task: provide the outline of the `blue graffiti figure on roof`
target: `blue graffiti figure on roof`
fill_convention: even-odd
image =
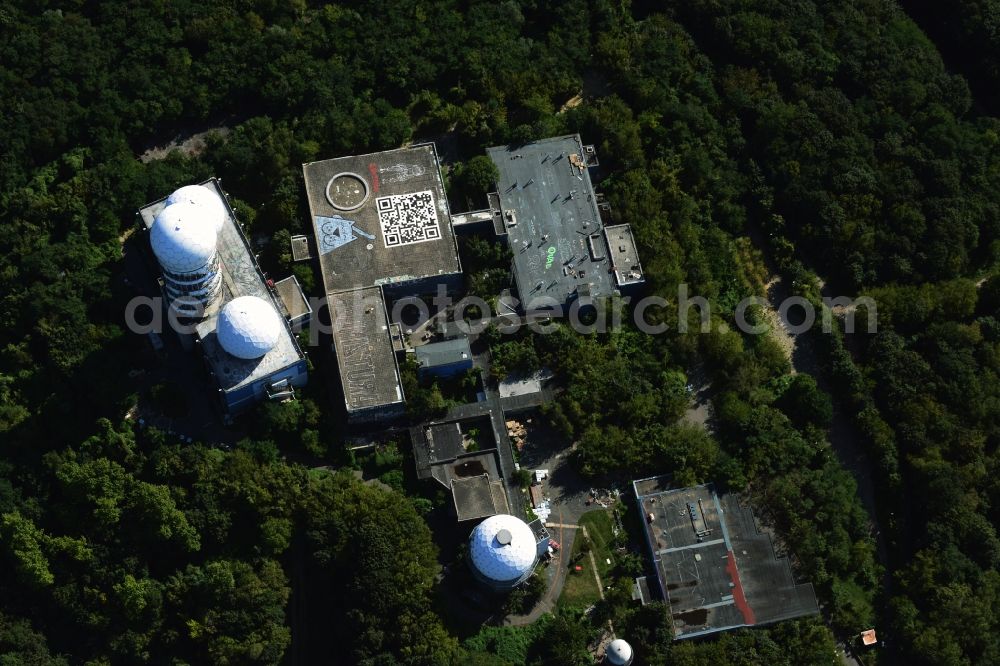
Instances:
[[[320,254],[325,254],[361,237],[374,241],[374,236],[357,227],[355,221],[344,218],[339,215],[335,215],[331,217],[323,216],[316,216],[316,226],[319,231],[318,245]]]

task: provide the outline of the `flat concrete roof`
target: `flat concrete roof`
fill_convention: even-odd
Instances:
[[[283,332],[272,349],[259,359],[242,359],[226,353],[218,343],[215,333],[217,315],[213,314],[196,325],[196,332],[201,341],[202,351],[214,374],[219,387],[225,391],[233,391],[292,365],[304,357],[289,327],[288,321],[282,316]],[[256,296],[272,304],[278,313],[283,313],[280,303],[268,288],[250,245],[236,219],[227,197],[217,179],[213,178],[199,184],[215,192],[225,204],[227,215],[218,237],[217,246],[223,276],[221,304],[242,296]],[[143,224],[147,230],[151,228],[157,216],[165,206],[165,197],[140,208],[139,213]]]
[[[296,277],[293,275],[275,283],[274,287],[283,308],[284,314],[293,321],[305,316],[312,314],[312,308],[301,287]]]
[[[465,453],[461,428],[458,422],[431,425],[424,428],[429,456],[429,464],[434,464],[438,462],[451,460]]]
[[[466,478],[486,473],[491,479],[497,479],[501,476],[497,465],[496,450],[492,448],[462,454],[454,460],[436,465],[433,475],[447,485],[454,479]]]
[[[711,484],[671,490],[662,479],[636,481],[634,485],[662,596],[669,602],[675,639],[695,637],[739,627],[766,624],[820,612],[812,585],[796,583],[787,558],[777,558],[769,535],[758,532],[750,507],[741,504],[736,494],[717,495]]]
[[[290,243],[293,261],[303,261],[311,258],[311,254],[308,237],[304,235],[291,236]]]
[[[476,476],[461,478],[452,478],[451,485],[454,505],[459,522],[477,519],[508,512],[509,510],[502,482],[496,479],[492,480],[488,474],[481,474]]]
[[[364,155],[348,156],[304,164],[303,171],[324,286],[327,292],[379,285],[388,285],[461,272],[457,244],[453,233],[447,199],[433,142]]]
[[[333,337],[340,377],[348,412],[400,403],[404,400],[401,382],[382,292],[378,286],[361,289],[330,293],[327,297],[333,331]]]
[[[649,585],[647,576],[644,576],[635,578],[633,588],[632,599],[635,601],[639,601],[643,605],[647,605],[652,601],[652,597],[650,593]]]
[[[418,479],[434,478],[447,488],[453,476],[464,476],[485,471],[493,478],[502,478],[495,456],[498,444],[490,428],[490,418],[483,416],[462,422],[452,421],[441,423],[423,424],[411,427],[410,432]],[[478,429],[478,451],[466,452],[463,425],[467,428]],[[481,465],[482,469],[477,470],[476,465]]]
[[[502,146],[489,148],[487,152],[499,171],[498,194],[513,260],[513,270],[523,306],[527,309],[544,306],[546,302],[564,305],[576,298],[597,298],[611,295],[615,287],[610,273],[611,267],[599,212],[579,134],[541,140],[520,146]]]
[[[640,283],[644,281],[644,277],[635,242],[630,225],[623,224],[605,227],[605,237],[608,245],[614,277],[617,286],[621,287]]]
[[[466,361],[472,362],[472,355],[469,341],[467,337],[463,336],[454,339],[422,345],[415,348],[414,353],[418,363],[421,367],[430,368],[449,365]]]

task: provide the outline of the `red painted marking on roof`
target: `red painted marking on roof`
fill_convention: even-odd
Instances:
[[[379,181],[377,165],[375,163],[371,163],[368,165],[368,169],[371,176],[372,186],[373,192],[377,194],[379,191]]]
[[[756,622],[754,612],[747,602],[737,568],[734,553],[728,550],[726,570],[730,577],[734,585],[733,590],[734,600],[735,604],[741,613],[745,624],[753,626]]]

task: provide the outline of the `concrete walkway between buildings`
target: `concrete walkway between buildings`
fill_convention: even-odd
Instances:
[[[551,527],[558,530],[558,541],[561,547],[549,565],[553,569],[546,591],[542,598],[528,614],[511,616],[506,619],[505,624],[516,626],[525,626],[533,623],[546,613],[554,612],[568,573],[568,557],[571,552],[576,532],[577,526],[560,523],[550,523]]]

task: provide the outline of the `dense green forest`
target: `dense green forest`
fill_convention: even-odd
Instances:
[[[913,9],[922,23],[954,10],[932,42],[898,6],[882,1],[505,2],[430,0],[379,4],[246,3],[12,2],[0,8],[0,626],[0,659],[6,663],[294,663],[423,664],[582,663],[592,626],[562,615],[546,620],[517,655],[493,656],[489,635],[459,642],[436,614],[433,589],[438,563],[422,497],[363,484],[346,472],[313,471],[290,459],[352,467],[320,388],[290,412],[269,407],[243,421],[252,436],[231,450],[184,443],[124,418],[138,399],[128,373],[141,362],[144,341],[125,333],[122,243],[139,206],[197,178],[221,176],[251,237],[276,239],[260,249],[265,268],[283,276],[293,268],[282,240],[310,229],[299,164],[322,157],[390,148],[419,137],[448,145],[451,197],[456,207],[482,193],[475,159],[488,146],[576,131],[599,148],[605,192],[617,220],[634,224],[650,291],[674,302],[680,282],[714,304],[712,332],[646,336],[627,326],[616,331],[492,339],[497,360],[507,369],[550,366],[565,389],[546,414],[568,441],[579,442],[574,462],[590,477],[670,472],[682,483],[712,480],[750,493],[791,550],[798,571],[817,586],[824,618],[735,633],[710,642],[670,644],[662,605],[638,609],[613,594],[601,612],[629,637],[644,664],[830,664],[833,642],[875,624],[886,644],[866,662],[954,665],[1000,663],[1000,473],[1000,148],[997,63],[996,2]],[[803,296],[870,294],[878,302],[879,330],[873,334],[810,334],[822,358],[822,376],[794,375],[775,339],[723,329],[741,298],[762,293],[770,264]],[[866,516],[852,477],[827,442],[832,418],[850,420],[876,472],[878,515]],[[713,379],[715,434],[677,422],[687,403],[685,385],[697,366]],[[179,134],[214,129],[203,152],[141,162],[137,156]],[[486,297],[502,282],[490,249],[472,248],[484,256],[469,289]],[[676,309],[649,313],[677,330]],[[886,556],[880,558],[872,518],[877,519]],[[562,104],[582,91],[583,104],[562,111]],[[294,266],[304,285],[312,285],[308,267]]]
[[[967,78],[974,93],[974,101],[992,115],[1000,115],[1000,3],[995,0],[962,0],[945,5],[924,0],[905,0],[902,4],[907,11],[933,39],[950,66]]]

